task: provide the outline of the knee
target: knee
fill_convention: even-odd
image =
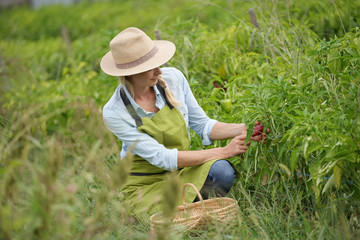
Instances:
[[[206,199],[207,199],[209,195],[214,194],[214,196],[219,196],[217,195],[225,196],[230,190],[234,182],[236,175],[235,176],[235,171],[230,163],[226,160],[219,160],[215,162],[214,163],[211,167],[206,180],[200,192],[205,200]]]
[[[222,185],[225,189],[230,189],[235,179],[236,175],[235,176],[235,171],[230,163],[226,160],[219,160],[215,162],[211,168],[210,173],[209,173],[218,184]]]

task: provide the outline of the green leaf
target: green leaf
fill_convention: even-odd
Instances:
[[[335,180],[335,186],[338,190],[340,188],[341,182],[341,170],[342,172],[340,165],[339,167],[339,163],[335,165],[333,169],[333,173]]]
[[[250,123],[252,124],[249,124],[247,131],[247,135],[245,140],[245,144],[249,142],[251,137],[253,133],[253,128],[254,130],[255,123]]]
[[[288,142],[294,137],[298,134],[303,131],[306,131],[306,127],[302,127],[296,126],[295,127],[294,126],[292,130],[291,128],[287,141],[288,139]]]
[[[210,95],[212,97],[217,97],[218,93],[222,90],[219,88],[213,88]]]
[[[283,164],[280,163],[279,166],[282,170],[284,170],[289,177],[291,176],[291,172],[289,168]]]
[[[322,194],[324,194],[327,190],[328,192],[328,189],[334,186],[334,174],[332,174],[330,178],[328,180],[324,186],[323,191],[322,189]]]
[[[226,79],[226,70],[224,64],[223,64],[219,66],[218,69],[219,77],[220,75],[221,79]]]
[[[294,172],[295,168],[296,168],[299,156],[300,150],[301,152],[301,147],[298,147],[296,148],[291,152],[290,163],[291,172]]]
[[[304,146],[303,149],[303,153],[305,157],[307,155],[307,151],[309,144],[310,139],[311,141],[311,137],[307,137],[305,140],[305,142],[303,146]]]

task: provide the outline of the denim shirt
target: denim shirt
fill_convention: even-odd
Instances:
[[[105,105],[103,109],[103,119],[106,127],[116,136],[122,141],[122,149],[120,153],[121,158],[125,157],[129,146],[138,141],[133,150],[133,154],[135,154],[150,162],[151,164],[169,171],[177,168],[178,149],[167,149],[164,145],[160,144],[149,135],[138,131],[134,120],[127,110],[120,96],[120,88],[124,87],[125,92],[134,108],[137,114],[141,117],[147,117],[151,118],[156,114],[142,109],[133,99],[125,86],[119,85],[110,99]],[[167,68],[161,68],[162,72],[162,77],[178,102],[181,102],[178,108],[184,119],[190,136],[189,127],[195,131],[202,139],[203,145],[209,145],[213,142],[210,138],[211,130],[217,121],[209,118],[203,110],[198,104],[191,90],[187,80],[181,72],[175,68],[165,67]],[[164,107],[166,103],[164,98],[160,93],[156,86],[153,86],[156,96],[156,100],[155,104],[158,109]]]

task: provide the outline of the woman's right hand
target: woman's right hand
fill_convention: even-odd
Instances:
[[[228,145],[223,148],[225,159],[229,158],[245,153],[248,148],[250,144],[250,142],[249,141],[246,145],[245,143],[246,135],[246,131],[245,133],[240,135],[233,138]]]
[[[247,134],[245,130],[245,132],[235,137],[230,141],[228,145],[224,147],[214,148],[203,150],[182,151],[178,151],[178,168],[200,165],[208,161],[219,159],[226,159],[245,153],[248,148],[250,144],[250,140],[246,145],[245,142]]]

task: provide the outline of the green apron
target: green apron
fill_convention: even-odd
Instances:
[[[138,130],[151,136],[159,143],[170,149],[176,148],[180,151],[185,151],[190,149],[190,140],[185,121],[179,110],[172,106],[168,101],[161,85],[157,84],[159,90],[166,100],[166,105],[155,114],[151,119],[147,117],[141,118],[137,115],[134,109],[122,88],[120,94],[125,105],[130,114],[135,120]],[[161,210],[159,204],[166,177],[167,171],[151,164],[139,156],[135,154],[132,164],[128,180],[121,190],[124,195],[124,201],[132,207],[136,212],[141,213],[146,212],[150,214]],[[198,166],[190,167],[185,167],[178,171],[181,187],[188,182],[192,183],[200,190],[204,184],[212,164],[217,160],[213,160]],[[195,191],[190,188],[186,188],[186,202],[189,203],[193,202],[196,196]],[[181,196],[177,201],[176,205],[182,205]]]

